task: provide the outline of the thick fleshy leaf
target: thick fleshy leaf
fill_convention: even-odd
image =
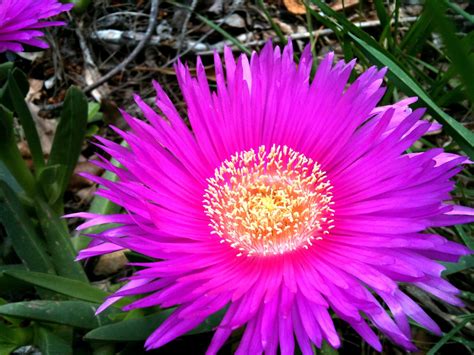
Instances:
[[[22,189],[10,171],[3,162],[4,161],[0,160],[0,180],[4,181],[16,194],[21,193]]]
[[[47,166],[50,167],[59,165],[58,174],[55,180],[58,186],[59,191],[54,193],[55,199],[52,199],[51,203],[56,202],[63,194],[66,189],[79,157],[86,131],[88,112],[88,107],[86,98],[80,89],[72,86],[67,92],[60,120],[55,134],[51,151]]]
[[[8,235],[11,239],[15,251],[26,267],[30,270],[47,273],[54,273],[54,267],[49,256],[46,251],[45,245],[37,234],[29,216],[23,207],[20,201],[16,195],[4,182],[0,181],[0,220],[4,226]]]
[[[99,305],[93,303],[78,301],[35,301],[11,303],[0,306],[0,315],[46,322],[61,324],[84,329],[93,329],[112,322],[111,315],[119,311],[112,308],[105,311],[98,316],[94,315]]]
[[[126,341],[143,341],[162,323],[172,314],[175,309],[167,309],[156,314],[136,319],[125,320],[120,322],[95,329],[86,334],[85,338],[89,340]],[[209,317],[197,327],[187,333],[187,335],[198,334],[212,331],[220,322],[224,314],[223,310]]]
[[[0,355],[10,355],[15,349],[19,347],[20,346],[8,343],[4,343],[0,342]]]
[[[31,341],[32,337],[32,329],[28,327],[21,327],[14,325],[9,326],[2,322],[0,322],[0,344],[8,344],[17,346],[27,345]]]
[[[42,327],[38,327],[36,331],[35,338],[35,344],[39,347],[43,354],[51,354],[72,355],[73,353],[72,345],[68,342],[51,331],[47,329]]]
[[[55,267],[56,271],[59,275],[81,281],[88,282],[88,279],[80,263],[75,261],[75,252],[71,242],[71,238],[66,225],[52,209],[48,204],[40,199],[37,199],[35,205],[41,227],[43,231],[48,249],[52,256],[52,261]]]
[[[471,159],[474,159],[474,133],[469,130],[445,112],[433,101],[422,87],[402,68],[394,61],[392,55],[384,49],[369,35],[349,21],[343,15],[336,12],[321,0],[311,0],[314,4],[318,6],[325,15],[335,19],[338,26],[342,26],[347,32],[350,37],[359,47],[373,64],[381,66],[385,66],[389,68],[387,75],[405,94],[409,95],[418,96],[420,100],[428,109],[435,118],[444,125],[445,130],[452,136]]]
[[[18,193],[19,188],[15,189],[15,181],[11,181],[13,177],[20,186],[32,196],[35,192],[35,183],[32,175],[25,164],[18,148],[13,128],[13,114],[5,107],[0,104],[0,159],[2,162],[1,170],[8,169],[7,171],[0,173],[0,177],[5,176],[5,180],[11,188],[14,188]]]
[[[24,73],[22,73],[19,69],[15,68],[9,73],[8,82],[8,91],[12,106],[22,125],[32,157],[33,162],[37,171],[41,170],[44,165],[43,151],[41,145],[34,119],[24,99],[25,95],[25,87],[28,91],[29,85]]]
[[[0,295],[10,297],[16,293],[22,293],[31,288],[31,286],[20,280],[12,278],[5,273],[11,271],[21,271],[25,272],[26,268],[23,264],[10,264],[8,265],[0,265]]]
[[[44,288],[58,293],[64,295],[81,300],[99,303],[103,302],[105,298],[109,295],[108,293],[90,285],[90,284],[75,280],[59,276],[49,274],[27,271],[21,271],[19,270],[13,271],[8,270],[3,273],[15,279],[23,281],[32,285]]]
[[[0,81],[1,81],[5,80],[8,76],[9,71],[13,68],[13,62],[8,62],[0,64]]]
[[[117,341],[139,341],[144,340],[155,330],[157,326],[165,321],[174,310],[175,309],[165,310],[153,315],[148,316],[135,319],[130,319],[104,326],[94,329],[85,335],[85,339],[90,340]]]

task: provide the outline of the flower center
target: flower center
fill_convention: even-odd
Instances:
[[[211,232],[222,238],[222,242],[227,242],[239,251],[239,255],[272,255],[281,254],[301,248],[307,248],[312,245],[313,241],[322,239],[332,227],[334,212],[332,208],[332,187],[326,175],[314,161],[286,146],[273,145],[269,151],[264,145],[256,151],[252,149],[234,154],[229,160],[225,160],[215,171],[214,177],[208,179],[208,187],[205,192],[203,202],[206,214],[210,219]]]

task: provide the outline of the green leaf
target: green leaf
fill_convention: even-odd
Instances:
[[[24,99],[29,87],[25,74],[15,67],[9,74],[7,85],[10,99],[13,107],[22,125],[32,157],[33,162],[37,171],[41,170],[44,166],[43,152],[34,120],[30,111]]]
[[[92,0],[68,0],[64,2],[75,4],[72,11],[77,14],[83,14],[87,9],[91,1]]]
[[[31,288],[31,286],[21,281],[12,278],[6,275],[6,271],[25,271],[25,266],[21,264],[11,264],[9,265],[0,265],[0,295],[7,295],[10,297],[15,294],[23,293],[29,288]]]
[[[474,133],[470,131],[442,110],[416,82],[396,60],[394,56],[379,45],[377,41],[361,29],[356,26],[343,16],[332,9],[321,0],[310,0],[317,5],[326,16],[334,18],[332,26],[341,28],[347,33],[372,63],[379,66],[385,66],[389,68],[389,72],[387,75],[405,94],[418,96],[421,102],[425,105],[436,120],[443,124],[445,129],[461,147],[468,156],[474,159]],[[313,10],[312,14],[319,16]]]
[[[440,341],[433,346],[427,353],[427,355],[433,355],[438,354],[439,349],[445,344],[457,333],[469,322],[474,319],[474,314],[469,314],[471,315],[466,316],[463,320],[448,333],[443,336]]]
[[[462,16],[467,20],[473,24],[474,24],[474,15],[470,14],[463,9],[457,4],[448,0],[442,0],[443,2],[455,12]]]
[[[411,26],[407,33],[403,37],[400,44],[400,48],[408,55],[415,55],[427,42],[428,38],[431,34],[432,22],[432,17],[425,11],[423,11],[416,21]]]
[[[474,249],[474,239],[472,235],[473,234],[470,234],[466,233],[466,229],[469,229],[469,226],[455,225],[457,226],[454,226],[456,232],[461,238],[467,247],[471,249]]]
[[[89,102],[88,105],[88,115],[87,122],[90,123],[96,122],[102,120],[103,116],[99,111],[101,107],[99,103],[95,102]]]
[[[18,194],[22,192],[22,188],[1,159],[0,160],[0,180],[4,181],[14,192]]]
[[[1,343],[0,341],[0,355],[10,355],[17,347],[18,349],[18,345],[14,345],[9,343]]]
[[[36,203],[35,205],[40,224],[43,231],[48,249],[51,254],[53,263],[55,267],[57,274],[73,279],[81,281],[88,282],[88,279],[80,263],[75,261],[76,253],[72,245],[70,236],[66,225],[52,209],[47,203],[40,199],[36,199]]]
[[[35,184],[33,176],[26,165],[17,146],[13,128],[13,116],[11,112],[0,104],[0,159],[5,167],[9,170],[1,175],[8,177],[12,175],[15,179],[22,187],[26,191],[31,195],[34,195],[35,191]],[[8,185],[12,185],[11,181]],[[6,181],[11,180],[11,177]]]
[[[213,314],[208,317],[197,327],[185,334],[187,335],[200,334],[214,330],[220,323],[227,310],[227,306],[219,311]]]
[[[449,275],[469,269],[470,269],[474,268],[474,255],[466,255],[462,257],[461,258],[458,263],[454,263],[442,262],[442,263],[446,268],[441,275],[445,276]]]
[[[48,199],[48,203],[52,205],[55,202],[60,198],[61,194],[61,186],[59,185],[62,178],[65,174],[65,167],[61,165],[57,164],[55,165],[47,166],[39,172],[37,180],[43,191],[45,195]]]
[[[2,322],[0,322],[0,343],[7,343],[14,344],[17,346],[25,345],[31,338],[31,329],[27,328],[20,328],[16,326],[8,326]]]
[[[338,353],[338,351],[331,346],[328,342],[324,341],[323,342],[321,347],[322,348],[317,350],[316,354],[323,355],[337,355]]]
[[[119,341],[141,341],[146,339],[159,325],[165,321],[174,310],[175,309],[168,309],[152,315],[141,318],[126,320],[94,329],[86,334],[84,338],[88,340]]]
[[[426,9],[433,20],[433,23],[443,39],[443,43],[455,69],[466,88],[466,91],[471,102],[474,103],[474,61],[469,57],[471,48],[464,46],[456,35],[454,25],[448,18],[445,13],[446,7],[437,0],[428,0],[426,3]]]
[[[13,247],[25,266],[30,270],[47,273],[54,273],[54,268],[47,253],[44,245],[38,235],[37,235],[29,217],[15,193],[4,182],[0,181],[0,220],[4,226],[8,235],[11,239]]]
[[[58,165],[62,167],[56,181],[59,187],[59,196],[56,200],[61,197],[66,189],[79,157],[86,131],[88,112],[87,100],[84,94],[76,87],[72,86],[67,92],[61,116],[54,138],[50,156],[48,162],[48,167],[54,166]]]
[[[443,111],[411,77],[408,73],[403,70],[400,66],[379,50],[371,46],[356,36],[350,33],[353,40],[359,45],[361,49],[374,64],[381,66],[385,66],[389,68],[388,77],[396,83],[398,87],[408,95],[413,95],[417,96],[423,104],[427,106],[429,112],[434,116],[436,120],[443,124],[445,130],[452,136],[471,159],[474,159],[474,133],[470,131],[460,123]]]
[[[321,20],[323,20],[325,25],[331,28],[335,31],[347,33],[352,33],[356,35],[372,46],[382,48],[375,39],[363,30],[355,25],[346,18],[346,16],[335,11],[329,6],[321,0],[309,0],[314,4],[318,6],[321,11],[325,16],[319,14],[313,10],[311,10],[311,14]]]
[[[7,79],[9,71],[13,68],[13,62],[8,62],[0,64],[0,81],[3,81]]]
[[[65,340],[43,327],[38,327],[36,331],[34,343],[38,346],[43,354],[73,355],[73,350],[70,344]]]
[[[390,19],[389,15],[388,15],[384,5],[383,0],[375,0],[374,3],[377,14],[377,16],[380,22],[382,28],[384,29],[390,26]]]
[[[22,98],[25,98],[29,90],[29,83],[26,75],[20,69],[16,68],[12,68],[12,70],[8,73],[13,75],[13,79],[14,79],[19,89]]]
[[[75,280],[59,276],[49,274],[16,270],[11,272],[7,270],[3,273],[15,279],[26,282],[35,286],[41,287],[70,297],[86,301],[97,303],[103,302],[105,298],[109,296],[110,294],[90,285],[90,284]]]
[[[91,340],[114,341],[140,341],[144,340],[162,323],[168,318],[175,309],[174,308],[164,310],[159,313],[136,319],[129,319],[95,329],[85,335],[85,339]],[[198,334],[212,331],[221,321],[225,313],[226,309],[223,309],[209,317],[197,327],[186,334],[187,335]]]
[[[27,319],[66,325],[84,329],[94,329],[112,322],[110,315],[119,311],[114,308],[109,308],[97,316],[95,315],[98,305],[93,303],[78,301],[58,301],[42,300],[40,301],[35,301],[11,303],[0,306],[0,315],[8,316],[16,318]]]
[[[469,352],[472,352],[472,349],[474,349],[474,341],[467,339],[463,337],[452,337],[451,340],[454,341],[455,341],[465,346]]]

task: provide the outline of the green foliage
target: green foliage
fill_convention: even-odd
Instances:
[[[382,47],[375,39],[352,23],[343,15],[333,10],[321,0],[311,0],[311,2],[318,6],[324,15],[319,14],[314,11],[311,12],[316,18],[322,20],[326,15],[327,19],[326,24],[335,31],[340,31],[346,33],[349,37],[354,45],[363,53],[364,57],[372,64],[380,66],[385,66],[389,68],[388,76],[397,88],[409,95],[418,96],[420,100],[428,109],[433,116],[443,124],[446,131],[454,138],[469,157],[474,158],[474,133],[466,128],[445,112],[417,82],[409,72],[404,68],[410,66],[401,61],[388,50]],[[444,27],[442,31],[447,39],[453,39],[454,36],[447,20],[442,20]],[[434,5],[434,2],[430,1],[429,9],[436,12],[436,16],[440,16],[438,5]],[[450,44],[456,54],[456,58],[461,53],[458,45],[454,44]],[[473,66],[466,66],[464,70],[474,73]],[[428,17],[421,16],[419,21],[426,22]],[[465,63],[468,59],[467,55],[464,60],[458,59],[460,63]],[[411,38],[410,43],[415,40],[419,40],[419,38]],[[419,31],[413,32],[413,36],[418,35]],[[454,37],[453,43],[459,42]],[[423,25],[425,29],[427,25]]]
[[[56,179],[53,181],[58,185],[53,188],[52,195],[48,196],[50,205],[55,205],[59,198],[62,198],[67,186],[80,154],[86,131],[88,115],[88,104],[85,96],[77,87],[71,87],[67,92],[61,116],[54,139],[47,167],[53,167],[56,171]]]
[[[113,314],[118,312],[115,308],[110,308],[99,315],[94,315],[98,308],[98,304],[81,301],[63,301],[40,300],[36,301],[32,301],[11,303],[0,306],[0,315],[23,319],[28,319],[38,321],[58,324],[85,329],[93,329],[111,323]]]
[[[73,355],[73,350],[71,344],[51,331],[44,327],[38,327],[35,334],[35,342],[43,354],[56,354]]]
[[[29,270],[47,273],[54,273],[54,267],[49,257],[42,239],[37,234],[32,221],[17,196],[4,182],[0,181],[0,218],[12,242],[15,251],[25,265]]]
[[[89,332],[85,335],[85,339],[90,340],[113,341],[119,342],[138,341],[143,341],[162,323],[166,320],[173,310],[166,310],[155,314],[138,318],[125,320],[112,324],[103,326],[95,329]]]
[[[52,260],[57,274],[63,276],[78,280],[87,282],[88,280],[80,263],[75,262],[75,256],[76,254],[71,242],[69,233],[65,224],[46,202],[43,201],[38,198],[35,204],[38,218],[45,237],[47,247],[52,257]]]
[[[427,355],[434,355],[438,353],[439,349],[455,336],[454,335],[458,333],[466,324],[474,319],[474,314],[470,314],[462,318],[462,319],[458,325],[454,327],[451,331],[444,335],[441,339],[435,346],[431,348]]]
[[[39,172],[44,166],[44,161],[42,148],[34,120],[28,107],[24,99],[29,87],[28,81],[24,73],[22,73],[19,69],[15,68],[10,71],[8,76],[7,87],[10,101],[13,109],[17,114],[21,122],[30,150],[35,167]]]
[[[133,341],[143,341],[162,323],[170,316],[175,309],[174,308],[161,311],[155,314],[150,315],[134,319],[128,319],[112,324],[103,326],[95,329],[89,332],[85,335],[85,339],[94,340],[124,342]],[[223,317],[225,310],[222,310],[207,318],[204,322],[194,329],[187,333],[187,335],[199,334],[211,331],[219,324]]]
[[[9,186],[16,186],[20,186],[31,195],[35,195],[35,185],[33,177],[31,173],[28,169],[22,158],[16,143],[13,126],[13,114],[4,106],[0,104],[0,159],[4,168],[6,168],[2,174],[4,176],[8,178],[4,181],[8,182]]]
[[[110,294],[93,286],[86,282],[79,281],[65,277],[42,273],[22,270],[5,270],[3,274],[10,277],[54,292],[60,294],[77,299],[97,303],[101,303]]]
[[[464,84],[467,95],[471,102],[474,102],[474,58],[470,54],[471,47],[465,46],[455,33],[455,26],[445,15],[446,10],[441,2],[434,0],[428,0],[426,5],[427,15],[431,17],[436,28],[436,30],[442,36],[443,42],[447,56],[451,60],[454,71],[458,74],[460,79]]]
[[[67,0],[62,2],[74,3],[74,7],[72,11],[77,14],[82,14],[86,11],[89,6],[91,2],[91,0]]]

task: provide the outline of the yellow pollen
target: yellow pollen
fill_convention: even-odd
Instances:
[[[225,160],[215,171],[214,176],[208,179],[208,186],[205,192],[203,204],[206,214],[209,218],[212,232],[238,250],[238,255],[274,255],[281,254],[301,248],[307,248],[312,245],[314,240],[319,240],[328,235],[334,220],[334,214],[331,189],[331,184],[319,164],[286,146],[273,145],[269,150],[263,145],[256,151],[252,149],[234,154],[229,160]]]

